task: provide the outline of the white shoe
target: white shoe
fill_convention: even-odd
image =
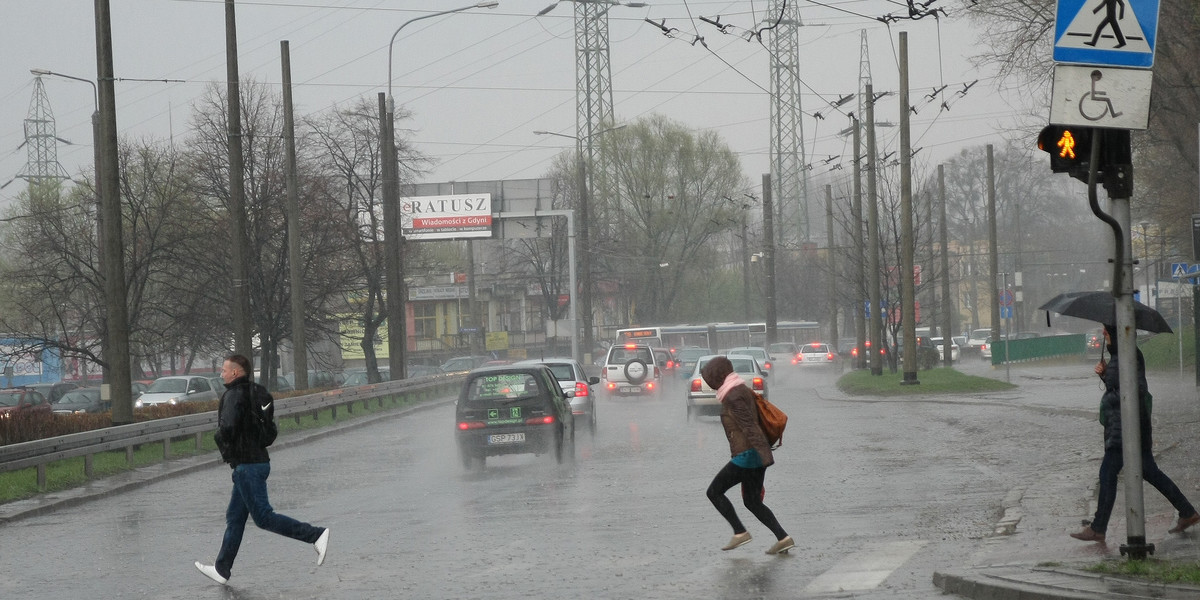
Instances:
[[[329,534],[329,529],[326,528],[315,543],[313,544],[315,549],[318,554],[317,565],[321,566],[325,560],[328,548]]]
[[[206,565],[196,560],[193,565],[203,574],[219,584],[224,585],[227,583],[227,578],[220,575],[214,565]]]
[[[722,547],[723,552],[734,549],[744,545],[750,542],[752,538],[749,532],[741,532],[733,535],[729,543]]]

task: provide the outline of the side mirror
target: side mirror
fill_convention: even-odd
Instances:
[[[597,385],[601,382],[599,377],[592,376],[587,379],[587,382],[591,385]]]
[[[770,374],[767,371],[763,371],[761,374],[764,379],[768,378]]]

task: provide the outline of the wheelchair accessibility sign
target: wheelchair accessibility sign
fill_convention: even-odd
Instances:
[[[1140,130],[1147,130],[1153,74],[1151,70],[1059,64],[1055,66],[1050,116],[1050,124]]]

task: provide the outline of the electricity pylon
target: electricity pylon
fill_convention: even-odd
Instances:
[[[34,78],[34,91],[27,116],[24,122],[25,141],[21,144],[27,148],[27,163],[16,176],[35,184],[39,184],[71,178],[57,158],[57,146],[56,125],[44,87],[41,76]]]
[[[768,14],[780,20],[769,30],[771,119],[771,163],[773,190],[780,217],[779,242],[786,243],[788,238],[782,217],[785,208],[795,210],[796,242],[802,242],[810,240],[807,191],[806,156],[804,145],[801,100],[801,81],[799,75],[799,28],[801,24],[797,1],[773,0],[769,3]]]

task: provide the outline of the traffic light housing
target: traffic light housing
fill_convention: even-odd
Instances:
[[[1067,173],[1072,177],[1087,182],[1093,133],[1093,128],[1056,125],[1049,125],[1043,129],[1038,138],[1038,148],[1050,154],[1051,170],[1056,173]]]
[[[1111,197],[1129,197],[1132,193],[1131,139],[1129,130],[1055,125],[1049,125],[1042,130],[1038,138],[1038,148],[1050,154],[1052,171],[1056,173],[1066,172],[1072,177],[1084,182],[1088,181],[1092,147],[1094,143],[1099,145],[1099,159],[1096,166],[1097,178]]]

